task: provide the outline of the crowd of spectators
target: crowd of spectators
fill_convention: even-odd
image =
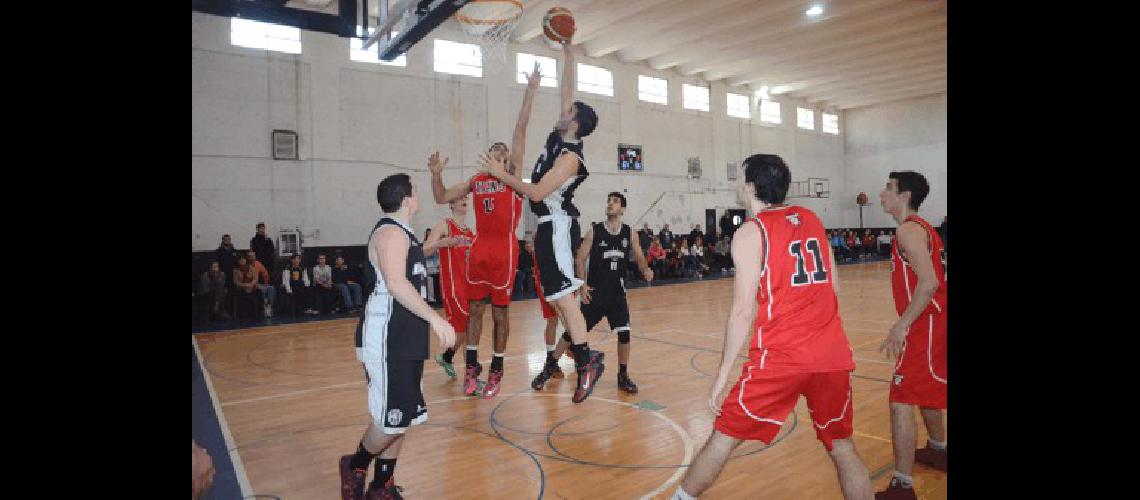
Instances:
[[[338,249],[329,266],[329,254],[317,254],[315,265],[303,266],[301,255],[295,255],[277,272],[278,252],[272,240],[265,234],[265,223],[258,223],[248,251],[235,249],[230,235],[223,235],[221,243],[211,256],[205,271],[195,277],[194,296],[207,318],[224,320],[248,318],[272,317],[280,299],[283,309],[294,316],[339,313],[357,313],[364,307],[363,286],[359,270],[361,264],[351,265]],[[732,272],[731,244],[733,227],[726,214],[720,218],[720,234],[707,238],[700,224],[695,224],[688,233],[675,234],[666,223],[655,233],[647,222],[637,231],[641,247],[657,280],[691,278],[699,279],[714,273]],[[855,262],[889,255],[894,233],[894,229],[832,229],[827,232],[837,262]],[[532,231],[519,241],[520,248],[515,293],[534,293],[533,254],[527,244],[533,236]],[[432,255],[426,263],[433,282],[429,289],[429,302],[438,302],[438,255]],[[631,265],[626,281],[631,283],[644,281]],[[946,243],[946,221],[944,217],[938,231]]]

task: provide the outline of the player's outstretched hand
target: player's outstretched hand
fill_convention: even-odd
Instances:
[[[507,176],[506,165],[504,160],[492,157],[486,153],[480,153],[478,164],[489,173],[500,180]]]
[[[530,89],[534,89],[538,87],[541,80],[541,69],[539,64],[536,60],[532,73],[528,75],[528,79],[527,84]]]
[[[652,282],[654,278],[654,273],[652,269],[647,269],[643,271],[643,277],[647,283]]]
[[[448,162],[449,158],[445,157],[442,161],[440,161],[439,152],[437,151],[432,154],[429,158],[429,170],[434,174],[440,174]]]
[[[589,304],[592,299],[591,294],[593,287],[584,285],[579,288],[581,301],[584,304]]]
[[[909,325],[905,325],[899,320],[892,327],[887,337],[879,348],[879,352],[885,352],[889,359],[896,359],[902,352],[905,342],[906,335],[909,329]]]
[[[441,348],[450,348],[454,346],[456,339],[454,328],[449,322],[440,316],[436,315],[431,321],[430,325],[432,330],[435,332],[439,340]]]

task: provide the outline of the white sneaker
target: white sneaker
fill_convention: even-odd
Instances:
[[[272,317],[273,315],[272,306],[271,306],[267,304],[265,307],[265,316],[268,317]]]

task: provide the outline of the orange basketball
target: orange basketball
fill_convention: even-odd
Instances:
[[[574,17],[568,9],[556,6],[548,10],[543,19],[543,31],[547,42],[551,47],[558,48],[561,42],[569,42],[572,38],[576,30]]]

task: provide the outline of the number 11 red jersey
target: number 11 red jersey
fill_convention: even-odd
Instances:
[[[761,260],[762,266],[753,339],[749,351],[750,358],[764,370],[770,369],[804,373],[811,372],[849,371],[855,368],[851,349],[840,318],[838,301],[831,282],[834,277],[829,240],[821,222],[811,210],[798,206],[781,206],[760,211],[751,221],[759,227],[762,237]]]

